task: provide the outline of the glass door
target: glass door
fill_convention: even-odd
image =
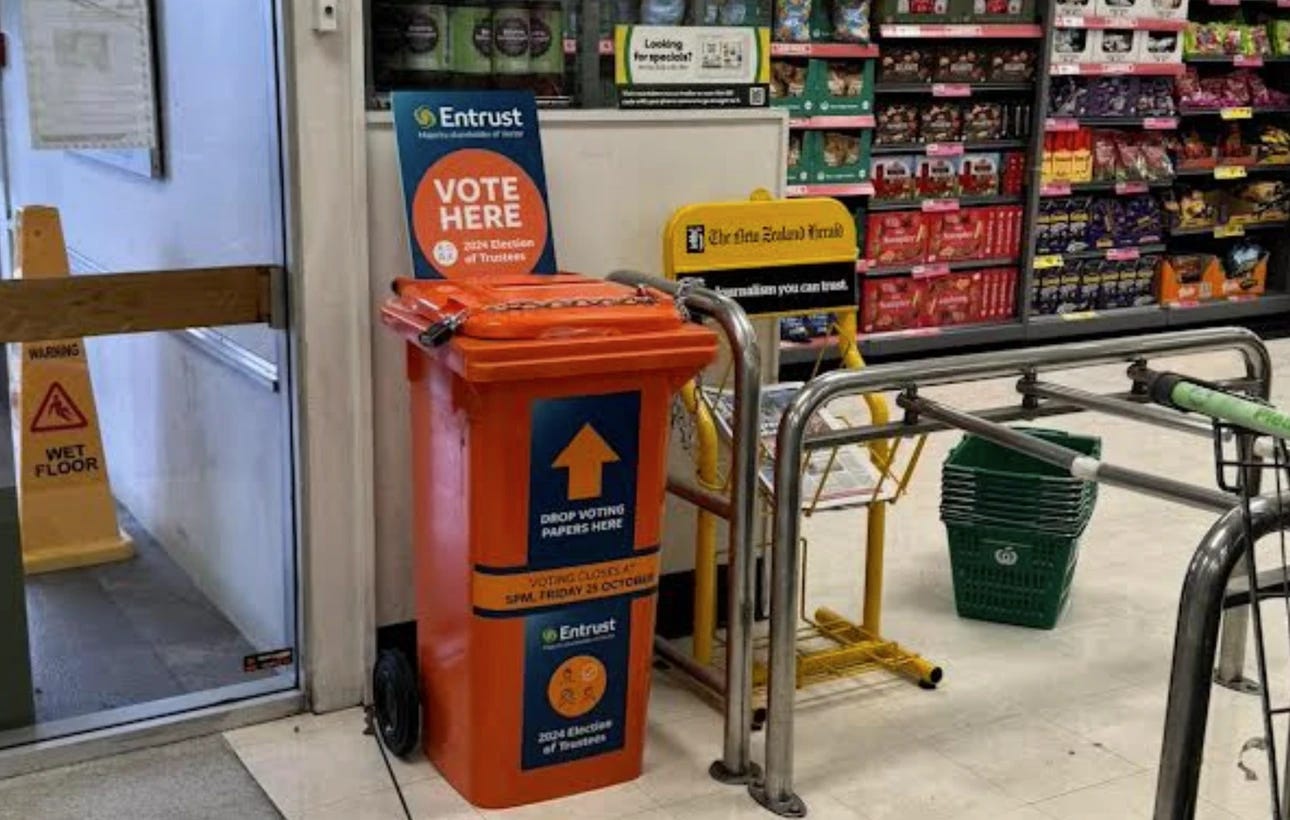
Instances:
[[[255,0],[113,0],[93,4],[68,0],[8,1],[0,9],[9,52],[1,81],[5,199],[12,206],[0,293],[0,340],[8,346],[9,405],[2,417],[12,435],[0,437],[0,661],[24,674],[0,675],[0,749],[298,688],[295,504],[290,340],[284,291],[286,257],[276,4]],[[129,132],[134,118],[153,119],[157,140],[149,147],[105,145],[95,134]],[[124,119],[121,106],[140,91],[139,54],[147,53],[152,94]],[[69,83],[97,96],[58,98]],[[79,123],[85,140],[62,138]],[[136,31],[120,28],[124,18],[139,21]]]

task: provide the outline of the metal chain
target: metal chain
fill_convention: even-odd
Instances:
[[[547,309],[557,309],[654,305],[660,302],[649,292],[643,289],[630,296],[614,297],[553,299],[549,300],[520,300],[488,305],[475,309],[479,312],[493,313]]]
[[[697,436],[695,421],[692,415],[687,409],[681,396],[678,394],[673,396],[670,411],[670,427],[682,447],[686,452],[693,453],[695,440]]]
[[[690,322],[692,317],[689,310],[685,303],[685,301],[691,292],[700,285],[700,280],[693,278],[683,278],[678,281],[677,288],[673,298],[676,311],[683,322]]]

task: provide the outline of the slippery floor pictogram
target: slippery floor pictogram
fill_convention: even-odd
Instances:
[[[88,427],[89,421],[77,406],[65,389],[57,382],[53,382],[41,402],[30,427],[31,433],[39,433],[74,430]]]

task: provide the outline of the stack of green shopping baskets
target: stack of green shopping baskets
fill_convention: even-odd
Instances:
[[[941,517],[947,528],[957,611],[960,616],[1047,629],[1055,626],[1069,596],[1081,536],[1090,519],[1096,500],[1097,484],[1070,477],[1065,471],[1023,454],[968,435],[951,452],[943,467]],[[1038,429],[1020,429],[1025,433],[1093,457],[1100,457],[1101,439]]]

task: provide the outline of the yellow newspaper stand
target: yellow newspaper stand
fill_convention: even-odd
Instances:
[[[832,313],[837,319],[834,330],[845,368],[863,368],[856,341],[858,304],[857,245],[853,216],[835,199],[777,200],[761,189],[746,201],[695,204],[678,209],[670,220],[664,235],[664,268],[669,278],[692,281],[736,300],[750,316],[769,317]],[[921,437],[898,469],[899,442],[877,441],[868,444],[869,459],[878,473],[878,481],[861,503],[867,511],[862,619],[858,624],[825,607],[810,613],[803,594],[803,629],[799,635],[798,687],[882,667],[931,689],[941,678],[941,668],[880,634],[886,509],[905,492],[924,445]],[[716,516],[700,509],[696,535],[693,658],[701,664],[710,665],[714,658],[718,564]],[[713,407],[710,391],[691,381],[681,396],[695,423],[695,457],[698,482],[708,489],[723,490],[728,479],[721,476],[721,436],[718,411]],[[890,418],[886,400],[879,395],[863,396],[873,424],[883,424]],[[754,662],[754,681],[762,685],[767,677],[764,662]],[[819,499],[819,492],[804,506],[804,514],[811,515]],[[758,447],[761,458],[773,458],[773,445]],[[824,457],[836,458],[837,449]]]

